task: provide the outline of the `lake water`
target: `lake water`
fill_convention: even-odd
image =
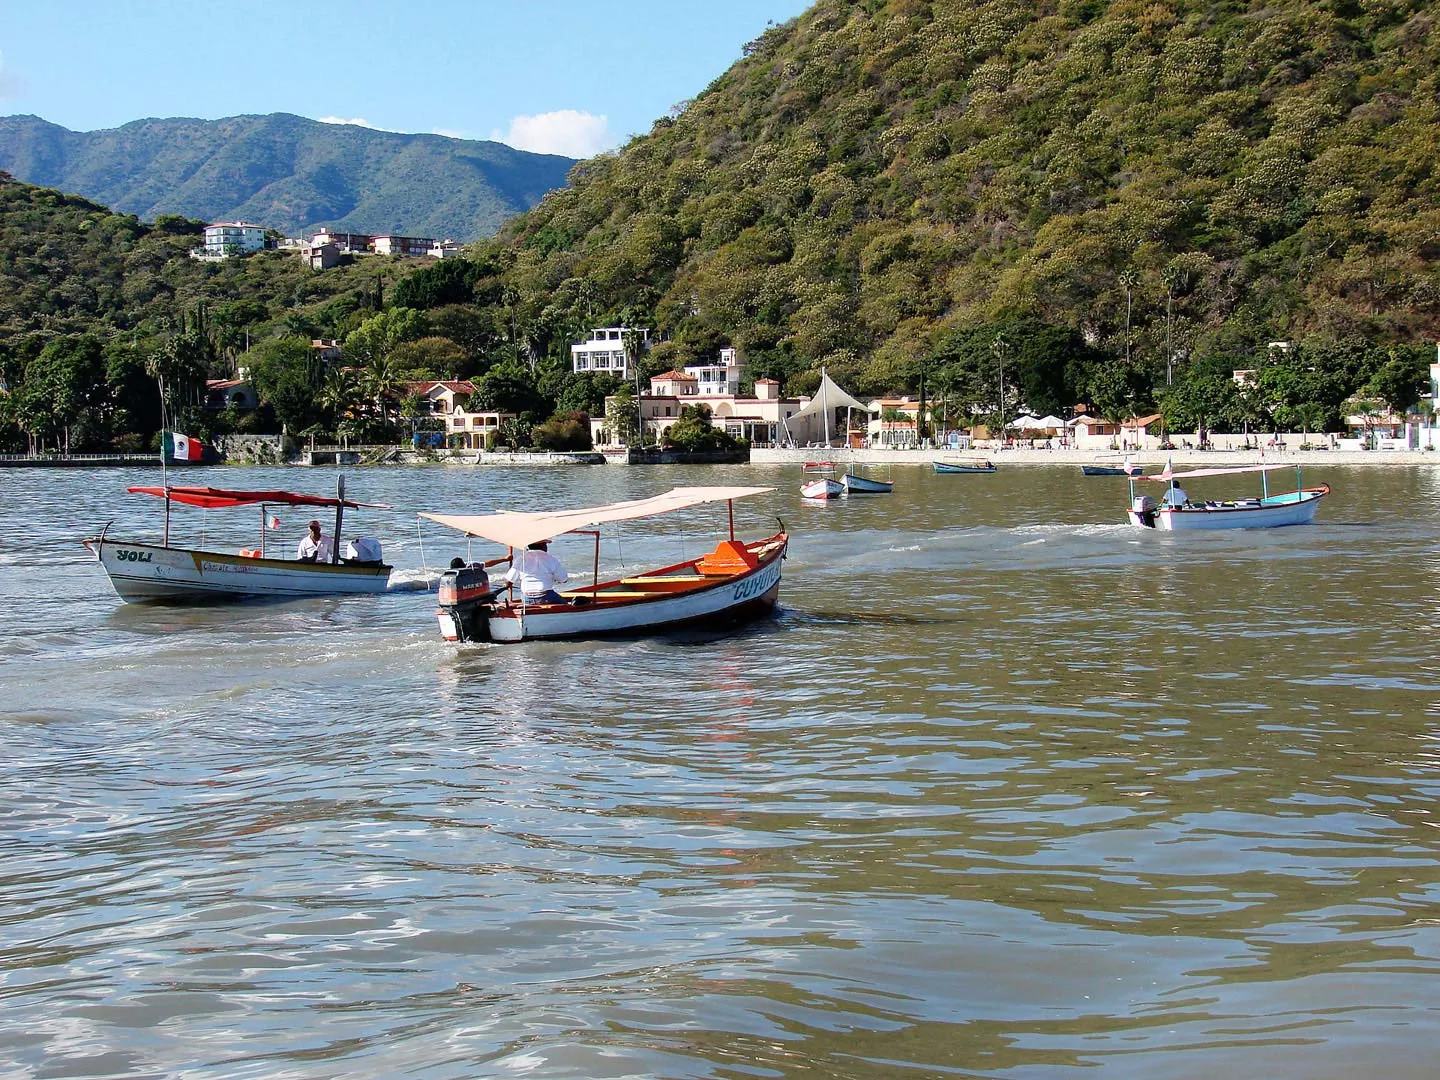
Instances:
[[[0,471],[6,520],[0,558],[0,1067],[5,1077],[366,1078],[1116,1077],[1433,1078],[1440,1036],[1440,685],[1440,470],[1372,467],[1307,470],[1335,487],[1312,527],[1174,537],[1122,525],[1127,483],[1058,467],[1004,467],[994,476],[947,476],[897,467],[894,495],[802,506],[797,468],[607,468],[352,470],[350,495],[398,508],[359,515],[410,587],[464,546],[413,512],[530,509],[641,497],[681,483],[775,484],[776,492],[736,504],[737,531],[754,538],[782,518],[793,534],[777,618],[730,635],[456,649],[438,638],[432,593],[404,588],[382,596],[209,607],[123,606],[78,541],[112,519],[111,535],[158,538],[161,506],[123,487],[159,481],[156,471]],[[601,548],[602,571],[694,557],[724,528],[724,506],[625,527]],[[217,486],[334,491],[327,470],[209,469],[183,478]],[[206,538],[224,550],[254,544],[259,512],[209,513]],[[1191,496],[1248,494],[1253,477],[1190,483]],[[278,543],[291,550],[310,514],[282,510]],[[554,545],[573,573],[591,564],[588,540]],[[176,509],[177,540],[204,516]]]

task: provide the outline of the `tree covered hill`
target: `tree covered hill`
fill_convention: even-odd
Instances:
[[[1116,362],[1090,366],[1133,404],[1158,396],[1166,367],[1250,355],[1270,341],[1398,343],[1433,338],[1440,330],[1440,90],[1435,10],[1419,0],[820,0],[801,17],[767,31],[724,76],[618,153],[579,164],[571,184],[505,227],[499,245],[514,262],[508,278],[533,326],[576,326],[595,308],[637,313],[664,335],[724,334],[763,372],[791,377],[824,364],[866,392],[913,387],[927,364],[938,371],[992,327],[1045,327]],[[1093,400],[1104,391],[1083,374],[1056,377],[1066,393]]]
[[[324,124],[287,113],[209,121],[177,118],[139,120],[114,129],[77,133],[33,116],[0,117],[0,167],[22,181],[76,193],[147,220],[169,213],[211,221],[240,218],[263,224],[293,236],[325,226],[358,232],[450,237],[466,242],[493,235],[505,219],[536,204],[544,193],[564,185],[572,159],[518,151],[499,143],[387,132],[353,125]]]

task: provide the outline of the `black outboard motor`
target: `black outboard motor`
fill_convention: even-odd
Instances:
[[[1156,528],[1158,509],[1157,505],[1151,497],[1142,495],[1135,498],[1132,504],[1131,511],[1142,526],[1149,528]]]
[[[489,641],[489,617],[493,597],[489,577],[484,567],[479,564],[470,564],[447,570],[442,576],[438,588],[438,605],[437,616],[442,636],[452,642]]]

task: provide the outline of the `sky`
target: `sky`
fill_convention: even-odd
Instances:
[[[704,88],[741,57],[744,44],[804,11],[809,0],[204,0],[0,0],[0,115],[32,114],[75,131],[113,128],[136,119],[180,116],[205,118],[282,112],[391,130],[496,140],[524,150],[583,158],[619,146]]]

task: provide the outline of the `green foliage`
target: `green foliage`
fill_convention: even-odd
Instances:
[[[587,414],[580,412],[568,412],[555,415],[544,423],[534,426],[531,433],[532,444],[539,449],[558,451],[576,451],[593,449]]]
[[[397,283],[392,295],[392,301],[396,306],[424,310],[450,305],[470,303],[474,297],[474,285],[479,273],[479,265],[469,260],[452,258],[424,267]]]
[[[322,420],[321,398],[326,376],[324,366],[306,339],[291,338],[269,342],[252,353],[251,377],[259,394],[273,409],[276,416],[290,433],[299,433]]]
[[[726,432],[713,426],[709,407],[702,404],[683,407],[678,420],[665,431],[662,437],[663,446],[684,452],[699,453],[732,451],[738,448],[739,442]]]

